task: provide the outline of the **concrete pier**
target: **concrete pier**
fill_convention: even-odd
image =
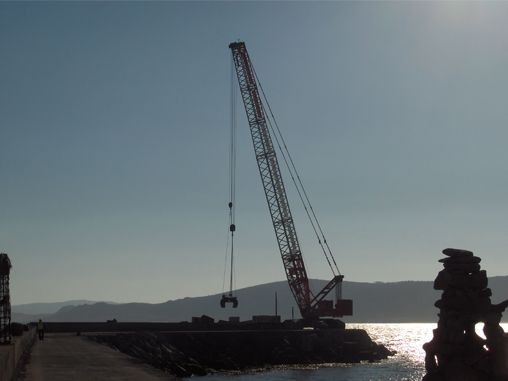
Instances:
[[[25,381],[66,381],[115,380],[134,381],[177,380],[177,378],[143,363],[136,359],[106,346],[99,345],[82,336],[69,333],[46,333],[43,341],[36,340],[31,350],[30,356],[26,364],[22,364],[22,368],[19,378]]]

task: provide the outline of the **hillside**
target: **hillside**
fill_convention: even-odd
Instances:
[[[121,321],[168,321],[172,322],[189,321],[195,316],[208,315],[217,320],[226,320],[231,316],[238,316],[242,321],[251,319],[253,315],[275,315],[275,294],[277,293],[277,311],[283,320],[291,318],[293,309],[295,318],[301,317],[286,282],[282,281],[237,290],[239,305],[237,309],[233,309],[230,305],[223,309],[218,305],[222,294],[181,299],[158,304],[139,303],[113,304],[103,302],[82,304],[75,307],[65,306],[51,316],[44,316],[44,320],[57,322],[70,321],[104,321],[114,319]],[[440,292],[433,289],[433,281],[406,281],[404,282],[380,283],[343,282],[344,298],[354,300],[354,316],[342,318],[347,323],[391,323],[414,322],[437,322],[437,310],[433,305],[440,297]],[[498,303],[508,298],[508,276],[489,278],[489,286],[493,292],[492,303]],[[313,280],[314,288],[320,290],[327,282],[322,280]],[[503,320],[508,321],[508,316]]]
[[[36,303],[13,305],[11,309],[12,321],[24,323],[36,321],[40,319],[46,320],[47,317],[52,315],[61,310],[64,311],[68,309],[71,309],[79,305],[86,304],[92,304],[97,303],[96,301],[82,300],[70,300],[72,301],[45,303]],[[107,302],[114,304],[113,302]]]
[[[97,301],[81,300],[73,300],[69,301],[62,302],[44,303],[35,303],[15,305],[12,306],[12,313],[33,314],[51,314],[55,313],[63,307],[70,306],[76,306],[84,304],[92,304],[97,303]],[[113,302],[107,302],[113,304]]]

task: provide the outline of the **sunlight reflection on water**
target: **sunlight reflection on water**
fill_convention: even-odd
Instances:
[[[422,348],[423,344],[431,340],[433,336],[433,329],[437,328],[437,323],[423,323],[419,324],[408,323],[404,324],[347,324],[348,329],[364,329],[374,341],[385,346],[391,350],[397,351],[396,355],[388,359],[375,363],[347,364],[329,364],[324,366],[307,369],[298,369],[276,370],[253,374],[227,375],[211,375],[199,378],[200,381],[230,379],[234,381],[273,381],[280,380],[303,381],[327,381],[331,380],[354,381],[420,381],[425,373],[424,361],[425,353]],[[483,324],[477,326],[478,335],[482,335]],[[503,323],[502,326],[506,333],[508,327],[508,323]]]
[[[347,325],[347,328],[352,328],[365,329],[373,340],[384,345],[391,350],[397,351],[397,355],[393,358],[404,358],[406,361],[414,363],[423,363],[425,354],[422,348],[423,344],[431,340],[433,335],[432,330],[438,326],[434,323],[422,324],[416,324],[409,323],[405,324],[369,324]]]
[[[438,325],[434,323],[420,324],[407,323],[405,324],[369,324],[347,325],[347,328],[355,328],[364,329],[368,332],[370,337],[376,342],[384,345],[391,350],[397,351],[397,354],[388,360],[381,362],[377,368],[379,372],[384,368],[387,374],[383,375],[379,373],[368,379],[375,380],[420,380],[425,373],[424,363],[425,353],[422,348],[423,344],[431,340],[433,335],[433,331]]]

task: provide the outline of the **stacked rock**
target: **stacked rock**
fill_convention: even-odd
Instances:
[[[442,251],[448,257],[438,260],[444,265],[444,269],[438,275],[434,283],[434,289],[443,291],[441,298],[434,304],[440,310],[439,314],[438,327],[433,332],[433,340],[423,346],[426,353],[425,364],[427,373],[422,381],[508,381],[508,338],[499,324],[502,317],[502,313],[508,305],[508,300],[498,305],[493,305],[490,298],[492,293],[488,287],[488,280],[486,271],[480,269],[480,258],[475,256],[469,251],[449,248]],[[486,340],[476,334],[475,327],[477,323],[484,323],[484,332]]]

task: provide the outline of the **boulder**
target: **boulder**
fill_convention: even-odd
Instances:
[[[438,260],[438,262],[443,263],[464,264],[477,264],[481,262],[481,258],[473,256],[466,256],[462,257],[448,257]]]
[[[449,271],[445,270],[441,270],[438,274],[434,282],[434,289],[437,290],[446,290],[450,285],[452,281],[452,275]]]
[[[476,273],[480,271],[480,265],[476,263],[461,263],[445,262],[444,264],[444,268],[452,272],[474,273]]]
[[[472,257],[473,255],[473,253],[471,251],[459,249],[449,248],[442,250],[442,253],[448,256],[457,258],[458,257]]]

